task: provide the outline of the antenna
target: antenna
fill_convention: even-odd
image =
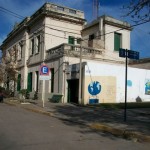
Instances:
[[[97,19],[99,14],[99,0],[93,0],[93,19]]]

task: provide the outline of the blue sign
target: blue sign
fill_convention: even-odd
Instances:
[[[47,74],[49,69],[45,66],[43,66],[42,68],[41,66],[41,71],[43,74]]]
[[[127,57],[131,59],[135,59],[138,60],[139,58],[139,52],[131,50],[124,49],[120,48],[119,51],[119,57]]]
[[[49,75],[49,70],[48,66],[44,65],[43,64],[40,68],[40,75]]]
[[[92,95],[96,95],[100,93],[101,91],[101,86],[99,82],[97,81],[93,81],[95,82],[91,82],[88,86],[88,92]]]
[[[138,60],[139,58],[139,52],[130,50],[128,52],[128,58],[133,59],[134,59]]]
[[[119,57],[126,57],[126,50],[121,48],[119,50]]]

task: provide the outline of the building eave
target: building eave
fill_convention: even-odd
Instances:
[[[88,29],[89,28],[94,27],[92,26],[98,25],[100,20],[103,19],[104,24],[111,25],[119,28],[124,29],[131,31],[133,29],[130,24],[124,21],[121,21],[114,18],[110,16],[102,15],[104,16],[101,16],[97,19],[93,21],[92,22],[85,25],[83,31]]]
[[[129,61],[129,65],[135,65],[147,63],[150,63],[150,58],[142,58],[144,59],[135,60],[131,60]]]

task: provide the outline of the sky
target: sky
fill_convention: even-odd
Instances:
[[[23,20],[13,16],[1,9],[1,7],[8,9],[8,10],[20,15],[24,17],[30,16],[46,2],[50,2],[80,10],[84,11],[85,15],[85,19],[86,19],[88,23],[94,19],[92,14],[92,0],[0,0],[0,45],[1,45],[3,41],[7,36],[8,32],[9,34],[13,28],[14,24],[18,22],[22,22],[20,21]],[[150,57],[150,22],[134,27],[133,31],[131,33],[131,50],[132,50],[140,52],[140,58],[146,58]],[[132,26],[133,25],[135,24],[130,17],[123,17],[126,12],[123,8],[122,10],[123,5],[125,5],[129,4],[130,0],[100,0],[99,15],[108,15],[120,20],[129,22]]]

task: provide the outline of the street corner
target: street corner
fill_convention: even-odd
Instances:
[[[110,133],[114,135],[115,136],[121,137],[125,139],[131,140],[135,142],[145,142],[150,143],[150,136],[148,135],[144,135],[143,133],[137,132],[131,130],[123,129],[114,128],[108,125],[104,124],[97,123],[93,123],[89,125],[90,128],[100,131]]]
[[[39,109],[37,108],[32,108],[26,107],[24,106],[23,108],[29,111],[42,114],[45,115],[52,117],[54,116],[54,114],[50,112],[45,111],[40,108]]]
[[[120,129],[114,128],[105,124],[95,123],[93,123],[89,125],[90,128],[104,132],[107,132],[112,134],[116,136],[122,136],[124,132],[124,131]]]
[[[150,143],[150,136],[148,135],[143,134],[143,133],[132,131],[125,130],[123,136],[126,140],[127,139],[139,142],[145,142]]]
[[[19,100],[8,99],[4,99],[3,103],[4,101],[4,103],[12,106],[15,106],[21,103],[20,102]]]

